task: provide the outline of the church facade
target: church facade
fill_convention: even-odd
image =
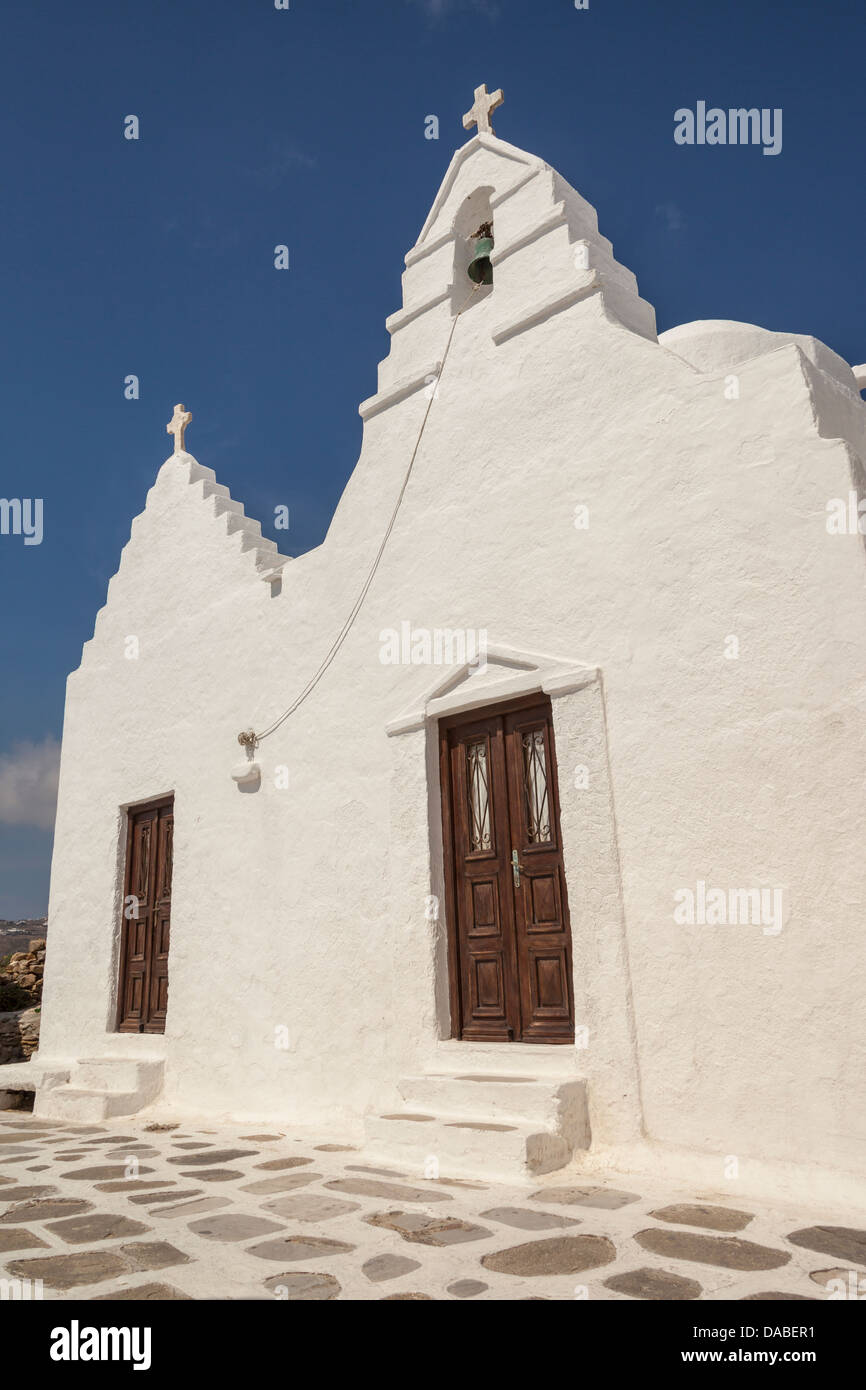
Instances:
[[[707,1163],[798,1164],[849,1180],[866,1156],[863,1072],[866,576],[857,507],[866,448],[866,413],[852,368],[816,339],[733,322],[697,322],[663,333],[585,200],[542,160],[495,137],[482,103],[478,133],[457,151],[405,267],[402,307],[387,320],[392,345],[362,414],[363,449],[321,547],[287,560],[184,444],[188,412],[175,411],[175,445],[146,499],[67,691],[41,1044],[32,1068],[38,1113],[88,1120],[150,1108],[310,1125],[421,1169],[434,1156],[444,1172],[542,1172],[629,1152],[705,1155]]]

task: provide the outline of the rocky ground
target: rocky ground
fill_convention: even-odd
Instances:
[[[43,944],[47,933],[47,919],[0,919],[0,960],[13,953],[27,950],[29,942],[34,938],[43,938]]]
[[[347,1145],[319,1142],[303,1134],[239,1125],[159,1124],[142,1118],[95,1125],[43,1122],[19,1111],[0,1114],[0,1277],[42,1280],[45,1299],[234,1299],[348,1300],[799,1299],[821,1300],[866,1295],[866,1230],[830,1223],[822,1213],[650,1189],[649,1184],[580,1186],[556,1173],[522,1187],[417,1178],[371,1163]]]
[[[27,1061],[37,1049],[40,1029],[42,992],[46,943],[44,938],[37,938],[29,941],[27,950],[13,952],[5,965],[0,965],[0,1064]],[[0,954],[0,960],[7,959]]]

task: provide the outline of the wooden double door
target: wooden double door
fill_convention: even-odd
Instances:
[[[571,939],[559,820],[559,804],[550,700],[534,697],[448,720],[439,726],[452,1014],[455,1035],[467,1040],[566,1043],[574,1041]]]
[[[173,798],[165,798],[129,812],[121,935],[121,956],[117,1028],[119,1032],[164,1033],[167,1008],[172,868]]]

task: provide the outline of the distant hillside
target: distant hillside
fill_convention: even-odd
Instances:
[[[47,918],[27,919],[15,921],[0,919],[0,960],[19,951],[26,951],[31,940],[46,937],[47,931]]]

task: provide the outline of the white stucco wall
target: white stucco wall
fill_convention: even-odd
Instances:
[[[593,682],[553,699],[574,952],[577,1023],[590,1029],[587,1048],[559,1050],[589,1079],[594,1141],[604,1145],[641,1133],[663,1143],[856,1171],[864,1158],[862,987],[864,901],[866,594],[862,537],[827,534],[826,501],[847,496],[866,450],[866,411],[836,358],[752,329],[745,359],[736,332],[654,336],[654,315],[596,227],[594,211],[541,162],[488,136],[459,151],[408,266],[377,397],[364,404],[363,450],[322,547],[289,563],[273,597],[255,558],[215,511],[209,474],[187,455],[166,461],[136,523],[79,669],[69,678],[51,900],[41,1059],[130,1054],[166,1057],[166,1099],[201,1110],[354,1124],[368,1106],[392,1103],[398,1078],[428,1065],[448,1028],[443,924],[425,920],[425,899],[442,883],[434,725],[388,737],[386,726],[422,700],[443,672],[380,663],[380,631],[399,626],[486,629],[490,642],[599,669]],[[113,1034],[125,806],[174,792],[175,842],[168,1022],[165,1038]],[[378,572],[350,635],[311,698],[258,749],[262,786],[246,792],[231,780],[240,729],[265,727],[305,686],[345,620],[386,528],[429,400],[423,382],[438,368],[452,321],[453,227],[466,197],[489,189],[496,239],[496,281],[460,318],[405,498]],[[700,881],[721,889],[781,888],[785,925],[686,926],[674,922],[675,893]],[[575,507],[589,507],[589,529],[575,529]],[[139,638],[139,659],[125,658],[127,637]],[[589,768],[588,788],[574,785],[578,765]],[[274,1047],[278,1027],[288,1030],[289,1050]]]

